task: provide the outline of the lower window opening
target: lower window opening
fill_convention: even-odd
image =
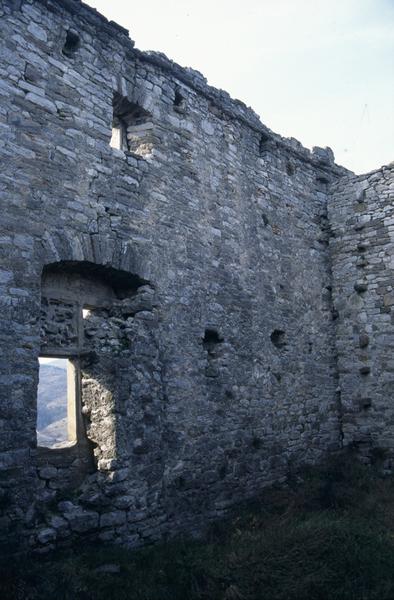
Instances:
[[[76,393],[77,387],[76,370],[74,362],[68,358],[50,357],[39,357],[39,381],[37,399],[37,442],[38,446],[54,449],[68,447],[76,443]]]

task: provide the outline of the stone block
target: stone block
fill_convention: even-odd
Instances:
[[[393,306],[394,304],[394,292],[391,292],[384,295],[383,300],[384,306],[389,307]]]
[[[67,520],[72,531],[79,533],[83,533],[97,529],[99,524],[99,514],[96,512],[84,510],[80,508],[78,508],[70,512],[65,512],[63,516]]]
[[[40,543],[44,545],[49,543],[55,541],[57,536],[56,531],[55,529],[51,528],[47,527],[49,528],[44,528],[40,530],[37,534],[37,538]]]
[[[100,527],[114,527],[122,525],[126,522],[126,513],[123,511],[113,511],[111,512],[102,514],[100,518]]]
[[[46,467],[40,468],[38,471],[40,478],[47,480],[54,479],[57,475],[58,469],[54,467],[48,466]]]

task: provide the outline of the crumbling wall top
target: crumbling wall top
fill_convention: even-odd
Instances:
[[[58,11],[65,10],[78,19],[87,23],[95,28],[98,36],[102,36],[104,42],[108,43],[108,37],[120,43],[126,55],[133,59],[138,59],[149,63],[168,73],[175,79],[183,83],[198,93],[204,96],[211,102],[213,107],[222,117],[242,123],[256,132],[268,137],[273,147],[280,147],[303,161],[311,163],[323,170],[334,170],[337,175],[349,174],[350,170],[335,164],[332,149],[315,147],[311,150],[304,147],[296,138],[286,138],[274,132],[261,122],[259,115],[241,100],[232,98],[228,92],[209,85],[203,74],[193,68],[181,66],[167,57],[164,53],[153,51],[141,51],[135,47],[135,42],[129,37],[129,31],[115,22],[109,20],[95,9],[80,0],[38,0],[48,11]]]

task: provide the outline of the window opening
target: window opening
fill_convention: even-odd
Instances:
[[[180,113],[184,113],[186,106],[186,101],[184,97],[181,93],[178,87],[175,91],[175,95],[173,104],[174,108],[174,110]]]
[[[91,370],[94,354],[93,349],[106,347],[100,340],[102,332],[97,329],[105,321],[93,318],[105,308],[109,310],[113,303],[127,299],[133,299],[140,288],[149,283],[145,280],[127,272],[86,262],[65,261],[44,266],[42,277],[41,295],[39,381],[37,404],[37,441],[39,448],[39,456],[45,464],[50,464],[52,454],[57,465],[57,453],[51,453],[53,449],[70,448],[71,452],[60,453],[69,457],[78,455],[85,464],[91,463],[93,440],[89,437],[90,417],[86,409],[86,399],[91,394],[96,394],[98,389],[105,389],[94,379],[86,388],[86,369]],[[82,384],[81,364],[84,369],[84,388]],[[55,388],[49,375],[56,376]],[[105,319],[108,312],[101,316]]]
[[[260,156],[264,155],[264,154],[268,148],[270,140],[271,140],[270,136],[269,136],[265,133],[261,133],[259,144],[259,152]]]
[[[69,446],[76,442],[76,411],[77,373],[74,361],[68,358],[50,357],[39,357],[39,381],[37,399],[37,442],[39,446],[50,448],[60,448]]]
[[[87,307],[83,307],[82,311],[82,315],[83,319],[86,319],[90,317],[92,313],[92,308]]]
[[[128,151],[144,156],[150,154],[152,150],[154,141],[152,115],[137,104],[130,102],[127,97],[122,97],[119,93],[115,93],[113,97],[113,110],[112,133],[110,142],[110,146],[119,150]]]

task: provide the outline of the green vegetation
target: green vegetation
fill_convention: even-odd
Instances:
[[[305,472],[283,490],[270,490],[252,506],[245,507],[232,518],[213,527],[205,541],[179,540],[134,552],[112,547],[83,549],[56,555],[46,559],[28,560],[2,565],[0,576],[0,600],[311,600],[394,600],[394,479],[380,477],[370,468],[362,467],[349,457],[342,457],[327,467]],[[102,572],[113,569],[116,573]]]

